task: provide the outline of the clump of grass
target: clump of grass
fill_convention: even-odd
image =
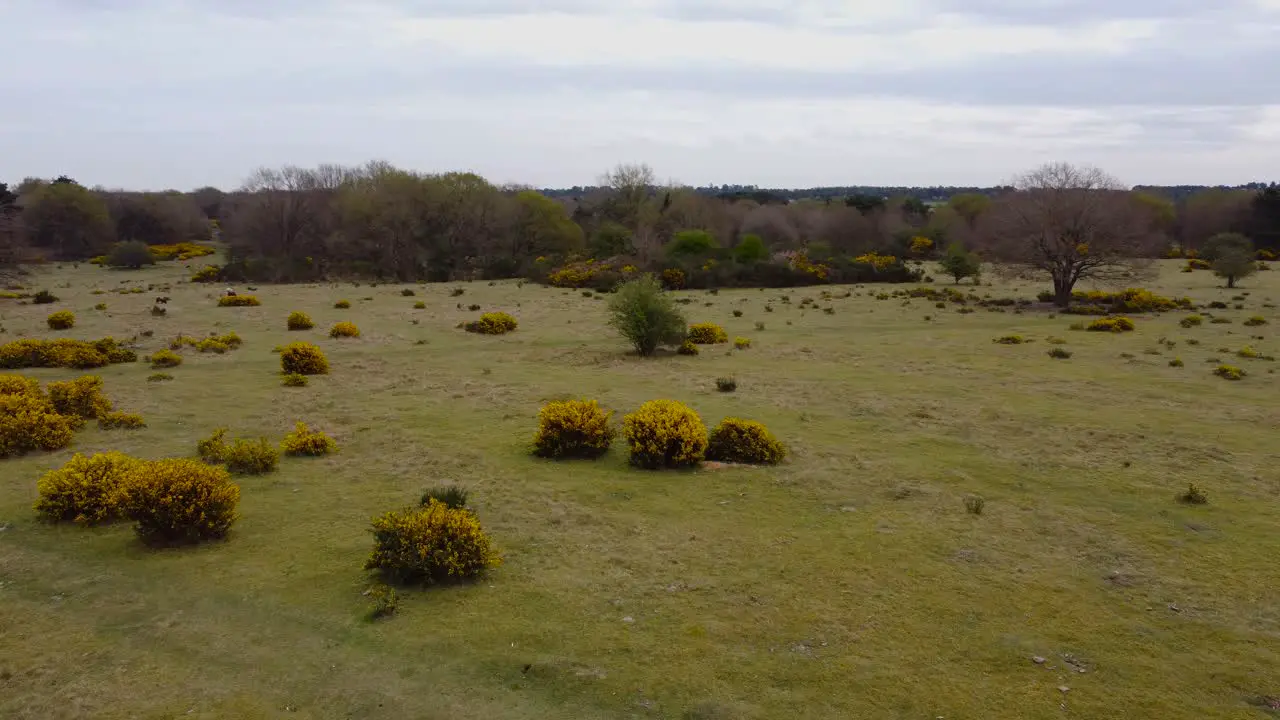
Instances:
[[[735,318],[739,318],[743,316],[743,311],[738,309],[736,309],[732,311],[732,313]]]
[[[970,495],[964,498],[965,509],[969,514],[976,515],[982,515],[985,505],[985,499],[979,495]]]
[[[1048,356],[1055,359],[1067,359],[1071,358],[1073,353],[1070,351],[1060,347],[1054,347],[1047,352]]]
[[[161,382],[170,381],[174,379],[173,375],[166,373],[153,373],[147,377],[147,382]]]
[[[465,292],[465,288],[457,287],[452,289],[450,293],[451,297],[457,297],[462,296]]]
[[[286,373],[282,375],[282,385],[286,387],[304,387],[308,385],[309,381],[308,376],[298,373]]]
[[[756,321],[754,325],[756,332],[764,331],[766,328],[765,323],[760,321]]]
[[[1176,357],[1171,360],[1167,363],[1171,367],[1183,367],[1185,362],[1181,359]]]
[[[1177,500],[1183,504],[1202,505],[1209,503],[1206,491],[1195,484],[1191,483],[1186,491],[1177,495]]]
[[[1190,328],[1198,326],[1202,324],[1204,320],[1203,316],[1197,314],[1193,314],[1185,317],[1180,320],[1181,327],[1186,328]]]
[[[377,583],[364,592],[370,603],[368,616],[371,621],[381,619],[392,615],[398,610],[398,597],[396,589],[383,583]]]
[[[1262,316],[1255,315],[1247,319],[1243,324],[1250,327],[1266,325],[1268,321]]]
[[[435,486],[425,490],[420,499],[420,506],[427,506],[433,500],[442,503],[448,507],[456,509],[461,509],[466,507],[469,495],[467,490],[457,485]]]
[[[350,301],[344,299],[337,301],[334,305],[334,309],[350,309],[351,305]]]
[[[1026,342],[1026,340],[1023,336],[1015,334],[1002,336],[993,340],[994,343],[998,344],[1013,345],[1022,344]]]
[[[715,382],[717,390],[721,392],[727,393],[736,391],[737,387],[736,379],[732,377],[719,377]]]
[[[426,305],[425,302],[419,301],[414,304],[413,308],[419,310],[426,309]]]

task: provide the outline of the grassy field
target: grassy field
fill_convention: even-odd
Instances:
[[[1271,362],[1236,358],[1241,346],[1280,355],[1280,272],[1263,272],[1229,292],[1209,273],[1182,274],[1171,261],[1151,290],[1230,304],[1212,314],[1235,322],[1183,329],[1179,313],[1136,317],[1136,333],[1069,332],[1073,317],[935,308],[932,302],[875,299],[893,287],[869,286],[802,312],[798,304],[823,288],[682,293],[690,321],[713,321],[754,342],[748,351],[706,347],[700,356],[636,359],[604,325],[604,301],[578,292],[515,284],[263,286],[261,308],[217,308],[214,287],[182,283],[189,272],[173,265],[133,272],[66,266],[32,281],[63,298],[56,306],[0,300],[1,338],[154,334],[139,341],[144,355],[176,335],[236,331],[246,344],[225,356],[186,354],[172,382],[148,383],[145,363],[99,370],[118,408],[143,414],[150,426],[138,432],[83,430],[68,451],[0,461],[0,717],[7,718],[1014,718],[1259,718],[1280,693],[1280,383]],[[276,474],[242,480],[242,517],[227,542],[166,552],[144,549],[126,524],[94,529],[44,525],[32,513],[37,478],[72,455],[114,449],[145,457],[192,456],[197,441],[224,424],[236,435],[282,437],[297,419],[329,432],[342,447],[335,457],[284,461]],[[655,473],[629,469],[621,446],[598,462],[553,463],[527,454],[541,403],[570,396],[595,398],[622,414],[655,397],[684,400],[710,425],[729,415],[763,420],[793,451],[778,468]],[[462,483],[506,561],[477,585],[402,592],[400,612],[380,622],[366,620],[371,516],[415,503],[425,486]],[[334,369],[305,388],[282,388],[273,347],[300,338],[322,345]],[[471,304],[516,315],[521,329],[499,338],[456,330]],[[91,291],[173,281],[166,317],[148,314],[155,293],[92,295]],[[999,282],[979,290],[1003,297],[1033,297],[1043,286]],[[54,309],[74,309],[78,326],[53,334],[43,320]],[[333,341],[325,331],[343,318],[359,324],[363,338]],[[285,318],[294,309],[312,314],[315,331],[286,333]],[[1206,489],[1210,504],[1190,507],[1174,500],[1192,482]],[[1249,371],[1239,383],[1214,377],[1215,358]],[[1050,336],[1063,337],[1071,359],[1049,358]],[[716,392],[714,378],[733,375],[740,386],[732,395]],[[1003,346],[991,340],[1012,332],[1036,342]],[[75,378],[73,370],[37,370],[42,380]],[[982,515],[966,513],[966,496],[986,500]],[[1244,327],[1258,313],[1271,324]]]

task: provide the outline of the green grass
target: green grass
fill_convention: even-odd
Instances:
[[[154,335],[139,341],[142,356],[176,335],[237,332],[245,345],[222,356],[187,351],[171,382],[149,384],[144,362],[99,370],[118,409],[143,414],[148,428],[124,434],[85,428],[69,450],[0,462],[0,718],[606,718],[866,718],[1261,717],[1258,698],[1280,696],[1280,544],[1275,464],[1280,385],[1266,360],[1241,360],[1250,375],[1225,383],[1205,362],[1220,345],[1278,352],[1268,327],[1240,326],[1280,295],[1280,273],[1261,273],[1228,292],[1208,272],[1182,274],[1171,260],[1152,289],[1205,303],[1249,291],[1244,310],[1209,311],[1237,323],[1180,328],[1181,313],[1137,317],[1133,334],[1067,332],[1078,317],[1037,312],[960,314],[924,300],[874,299],[895,287],[833,288],[832,314],[797,304],[822,288],[682,293],[690,322],[715,322],[754,341],[748,353],[712,345],[700,355],[636,359],[604,326],[604,304],[581,293],[507,282],[466,284],[465,303],[515,315],[520,329],[496,338],[455,328],[480,313],[457,309],[454,286],[361,285],[259,286],[262,307],[215,308],[218,286],[175,284],[166,317],[150,316],[151,294],[113,295],[107,313],[84,313],[102,299],[91,290],[182,279],[180,267],[116,273],[87,265],[53,271],[31,283],[63,298],[55,307],[0,300],[1,339],[54,336],[43,320],[55,308],[81,312],[71,337]],[[241,478],[243,516],[227,542],[166,552],[144,549],[125,525],[93,529],[41,525],[32,510],[37,477],[79,452],[119,450],[146,457],[194,454],[197,440],[226,424],[235,436],[282,438],[297,419],[332,435],[342,452],[317,459],[285,459],[273,475]],[[711,425],[730,415],[764,421],[793,455],[778,468],[656,473],[629,469],[621,443],[601,461],[556,463],[527,454],[541,403],[571,395],[591,397],[621,414],[663,396],[688,403]],[[416,504],[426,487],[459,483],[504,554],[505,564],[474,585],[401,592],[397,615],[367,621],[369,519],[382,511]],[[333,370],[302,388],[281,388],[275,346],[303,339],[325,348]],[[360,325],[359,339],[330,340],[323,330],[341,319]],[[284,322],[293,309],[310,313],[318,329],[289,333]],[[1033,297],[1042,285],[979,287],[997,296]],[[1179,504],[1190,482],[1206,489],[1209,505]],[[1050,336],[1065,337],[1069,363],[1047,357]],[[1007,347],[990,339],[1014,333],[1035,342]],[[737,393],[717,393],[714,379],[735,376]],[[72,370],[37,370],[42,381],[76,377]],[[986,499],[981,516],[965,512],[969,495]],[[1178,348],[1149,355],[1163,336]]]

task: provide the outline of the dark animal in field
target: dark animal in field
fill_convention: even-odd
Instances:
[[[160,296],[155,299],[155,304],[167,304],[170,298],[167,296]]]
[[[232,288],[228,287],[224,292],[224,295],[228,297],[236,296],[236,292]]]

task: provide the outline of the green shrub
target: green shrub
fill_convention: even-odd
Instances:
[[[286,387],[303,387],[308,385],[309,381],[306,375],[295,373],[287,373],[282,375],[282,385]]]
[[[966,508],[966,512],[973,515],[982,515],[985,505],[985,500],[982,496],[976,495],[970,495],[965,497],[964,502]]]
[[[159,382],[170,381],[174,379],[173,375],[166,373],[153,373],[147,377],[147,382]]]
[[[395,588],[379,583],[370,587],[364,594],[369,598],[370,606],[368,615],[370,620],[375,620],[393,615],[398,610],[398,596]]]
[[[225,537],[238,516],[239,487],[231,482],[227,469],[188,459],[168,459],[141,463],[132,471],[124,489],[122,504],[125,514],[135,522],[135,532],[145,543],[154,545],[187,544]]]
[[[258,475],[272,472],[276,469],[280,456],[279,450],[266,438],[250,439],[239,438],[224,447],[222,461],[231,473],[241,475]]]
[[[1121,316],[1114,316],[1097,319],[1088,325],[1087,330],[1095,332],[1111,332],[1116,333],[1134,331],[1135,325],[1131,319]]]
[[[1258,351],[1250,346],[1247,345],[1243,347],[1236,353],[1239,357],[1247,359],[1257,359],[1263,356]]]
[[[1168,364],[1171,367],[1184,367],[1184,362],[1179,358],[1175,358],[1170,360]]]
[[[483,314],[479,320],[466,323],[465,328],[467,332],[482,334],[499,335],[516,330],[518,324],[515,318],[505,312],[492,312]]]
[[[426,506],[385,514],[373,520],[374,550],[365,564],[366,569],[377,571],[390,582],[398,584],[430,584],[471,579],[480,575],[487,569],[499,565],[501,561],[475,515],[466,509],[453,508],[432,498]]]
[[[287,434],[282,443],[282,448],[285,454],[291,456],[320,456],[338,451],[337,444],[328,435],[321,431],[313,431],[304,423],[300,421],[296,423],[294,431]]]
[[[261,306],[260,300],[256,296],[248,295],[234,295],[230,296],[222,296],[218,298],[218,307],[238,307]]]
[[[401,290],[401,296],[408,297],[415,296],[415,291],[411,289],[406,288]]]
[[[741,337],[736,337],[734,341],[734,347],[739,350],[743,350],[751,348],[751,340],[747,338]]]
[[[728,338],[727,334],[723,328],[713,323],[700,323],[689,326],[687,340],[696,344],[719,344],[728,342]]]
[[[49,383],[48,390],[50,401],[59,414],[69,417],[76,426],[83,425],[86,420],[98,419],[112,410],[112,402],[102,394],[103,380],[98,376],[84,376],[73,381]]]
[[[664,290],[660,282],[650,274],[622,283],[608,301],[609,325],[630,342],[640,356],[650,356],[661,346],[679,344],[685,335],[686,320],[671,296]]]
[[[299,311],[295,311],[290,313],[287,319],[287,329],[290,331],[303,331],[312,329],[314,326],[312,319],[305,313]]]
[[[1264,316],[1255,315],[1244,321],[1243,325],[1252,327],[1257,326],[1266,325],[1268,322]]]
[[[776,465],[787,455],[785,446],[774,437],[762,423],[734,418],[726,418],[711,431],[705,457],[709,460],[735,463]]]
[[[280,356],[282,371],[287,374],[297,374],[306,375],[327,374],[329,370],[329,365],[326,357],[319,347],[309,343],[298,342],[285,346],[281,351]]]
[[[467,507],[468,491],[457,485],[431,487],[425,491],[421,497],[420,506],[428,506],[433,500],[454,509],[461,509]]]
[[[1181,319],[1179,324],[1184,328],[1190,328],[1200,326],[1203,322],[1203,316],[1196,314],[1192,314]]]
[[[118,242],[107,255],[104,264],[111,267],[134,269],[138,269],[145,265],[155,265],[156,259],[147,244],[139,241]]]
[[[533,455],[550,458],[582,458],[591,459],[599,457],[607,452],[616,434],[611,422],[612,412],[602,409],[595,400],[568,400],[548,403],[539,411],[539,426],[533,441]]]
[[[32,295],[32,303],[37,305],[42,304],[51,304],[59,301],[59,298],[46,290],[41,290]]]
[[[425,302],[419,301],[415,302],[413,308],[419,310],[426,309],[426,305]]]
[[[334,305],[334,309],[348,309],[352,306],[348,300],[343,299],[338,301]]]
[[[112,521],[123,516],[121,503],[123,488],[141,461],[118,452],[107,452],[87,457],[78,453],[60,468],[46,473],[37,483],[38,498],[34,509],[42,519],[53,522],[73,522],[83,525],[92,525]]]
[[[698,346],[689,340],[684,340],[676,351],[679,355],[695,356],[700,353]]]
[[[736,391],[737,387],[736,379],[732,377],[718,377],[715,382],[717,390],[721,392],[728,393]]]
[[[55,330],[64,330],[71,329],[75,324],[75,316],[71,311],[64,310],[51,313],[47,318],[47,323],[49,328]]]
[[[153,369],[168,368],[175,367],[182,364],[183,358],[176,353],[168,349],[161,349],[151,355],[148,359]]]
[[[635,412],[626,416],[623,425],[623,434],[630,447],[630,461],[632,465],[647,469],[691,467],[702,459],[708,444],[706,427],[696,412],[679,402],[668,400],[654,400],[645,403]]]
[[[146,423],[144,418],[138,414],[119,412],[109,412],[98,419],[98,424],[100,428],[104,430],[123,429],[140,429],[146,427]]]
[[[1051,349],[1047,353],[1051,358],[1058,359],[1068,359],[1072,357],[1072,352],[1060,347],[1055,347]]]
[[[360,329],[353,323],[344,321],[334,324],[331,328],[329,334],[330,338],[356,338],[360,337]]]
[[[1007,335],[994,339],[993,342],[997,344],[1015,345],[1027,342],[1023,336],[1015,334]]]
[[[1209,322],[1212,324],[1232,324],[1233,322],[1231,319],[1223,317],[1215,317]]]

